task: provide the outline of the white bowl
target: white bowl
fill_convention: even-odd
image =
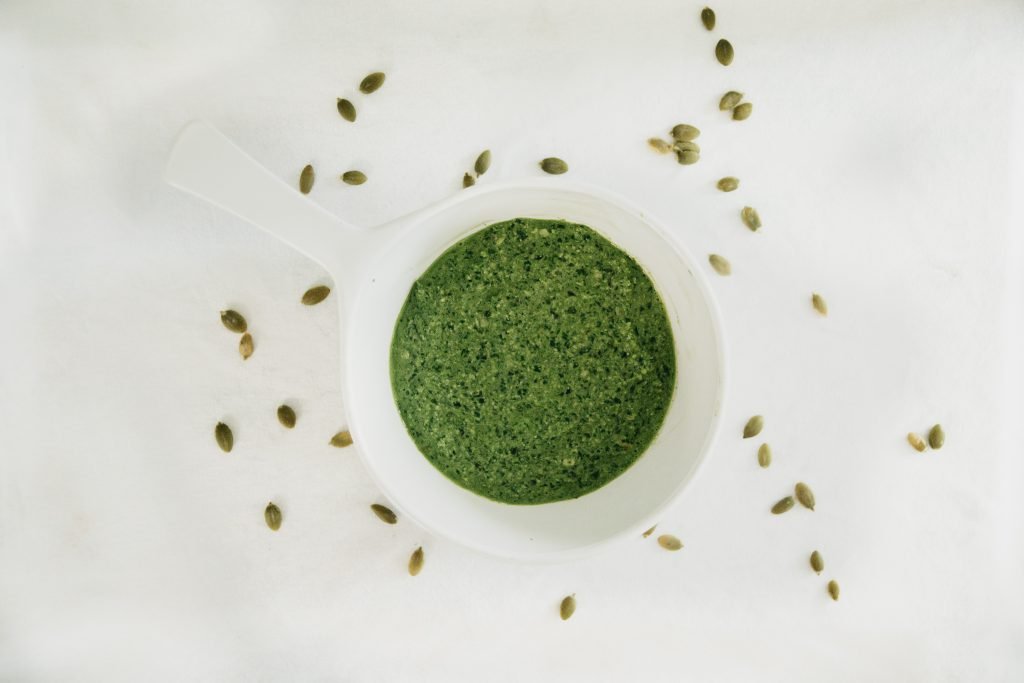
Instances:
[[[342,223],[275,178],[206,123],[193,123],[181,133],[165,174],[170,183],[204,197],[272,232],[324,264],[341,287],[345,401],[356,448],[377,484],[398,511],[434,533],[489,554],[516,559],[546,560],[575,558],[620,536],[638,534],[653,523],[690,483],[713,443],[724,397],[725,369],[721,323],[705,278],[696,261],[652,218],[609,192],[555,178],[474,186],[439,204],[375,229],[360,229]],[[677,370],[675,390],[665,420],[653,443],[627,471],[600,489],[574,500],[518,507],[489,500],[456,485],[427,462],[408,435],[391,392],[389,353],[395,323],[413,282],[451,245],[484,226],[517,217],[556,218],[588,225],[634,257],[649,274],[666,306],[675,339]]]

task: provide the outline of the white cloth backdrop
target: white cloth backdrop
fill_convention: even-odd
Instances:
[[[0,408],[0,681],[1018,681],[1024,679],[1024,513],[1021,417],[1024,226],[1024,5],[1016,1],[717,1],[719,30],[704,32],[697,1],[486,2],[66,2],[8,0],[0,5]],[[291,183],[308,161],[320,171],[312,198],[350,221],[374,225],[460,191],[462,175],[482,148],[493,149],[494,164],[482,183],[537,175],[536,161],[552,154],[570,161],[573,177],[615,189],[665,220],[694,254],[721,253],[733,261],[733,276],[712,280],[727,326],[731,376],[723,437],[696,484],[658,526],[686,543],[678,554],[636,537],[588,561],[524,567],[487,558],[428,536],[408,521],[386,528],[366,508],[379,497],[353,450],[330,449],[326,439],[343,425],[335,308],[299,309],[297,295],[327,276],[315,264],[249,226],[162,184],[161,168],[177,129],[199,116],[209,120]],[[689,168],[652,153],[643,142],[679,121],[699,125],[704,159]],[[227,305],[245,310],[256,338],[256,354],[244,365],[216,313]],[[359,122],[342,122],[334,103],[376,68],[389,74],[382,91],[358,100]],[[767,509],[799,479],[812,483],[819,510],[773,517]],[[745,419],[763,412],[776,462],[766,471],[756,467],[755,443],[738,438]],[[917,455],[903,437],[939,420],[947,427],[946,448]],[[716,106],[729,88],[744,91],[755,108],[749,121],[733,124]],[[225,415],[237,425],[234,453],[217,451],[211,427]],[[269,498],[285,510],[283,530],[272,535],[261,522]],[[282,399],[298,408],[298,427],[285,433],[273,415]],[[720,35],[736,45],[736,62],[725,70],[711,56]],[[765,227],[754,236],[737,219],[744,203],[759,208]],[[422,575],[406,575],[406,557],[421,543],[427,552]],[[579,598],[577,615],[563,624],[556,605],[570,591]],[[350,167],[365,170],[369,183],[350,188],[335,178]],[[738,193],[718,193],[713,181],[727,173],[743,179]],[[826,296],[832,313],[822,320],[809,307],[811,290]],[[806,564],[814,547],[824,554],[827,571],[817,578]],[[838,604],[824,593],[831,576],[843,586]]]

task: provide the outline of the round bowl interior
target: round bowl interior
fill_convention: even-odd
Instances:
[[[372,263],[350,309],[346,339],[345,388],[350,427],[368,469],[395,508],[435,533],[490,554],[521,559],[560,559],[574,557],[610,539],[645,529],[690,481],[709,448],[716,429],[724,388],[723,342],[719,321],[703,275],[691,257],[658,225],[622,201],[597,190],[549,182],[475,188],[416,217]],[[623,474],[600,489],[577,499],[535,506],[515,506],[492,501],[459,487],[434,468],[420,453],[407,432],[391,393],[389,353],[395,322],[413,282],[451,245],[484,226],[517,217],[556,218],[587,225],[634,257],[648,273],[664,301],[673,329],[677,358],[677,381],[672,401],[661,430],[647,451]]]

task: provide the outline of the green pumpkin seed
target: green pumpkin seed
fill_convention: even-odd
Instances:
[[[297,418],[294,409],[287,405],[283,404],[277,408],[277,416],[281,425],[289,429],[295,428]]]
[[[759,466],[763,468],[766,468],[770,466],[772,459],[772,452],[769,444],[765,443],[758,448],[757,458]]]
[[[827,587],[829,594],[834,602],[839,600],[840,591],[838,583],[834,580],[830,580]]]
[[[761,220],[757,211],[750,206],[742,208],[741,213],[741,219],[748,229],[756,232],[762,225]]]
[[[244,317],[234,310],[226,310],[220,312],[220,318],[223,325],[229,330],[240,334],[247,332],[247,323]]]
[[[763,428],[764,420],[762,415],[755,415],[748,420],[743,429],[743,439],[750,438],[759,434]]]
[[[826,302],[822,296],[816,293],[812,293],[812,306],[821,316],[828,316],[828,307]]]
[[[558,158],[551,157],[543,159],[540,163],[540,166],[545,173],[556,175],[563,174],[568,171],[568,166],[566,162]]]
[[[706,30],[711,31],[715,28],[716,18],[714,11],[710,7],[705,7],[701,12],[701,20]]]
[[[340,115],[346,120],[350,122],[355,122],[357,115],[356,110],[352,102],[347,99],[341,98],[337,98],[337,108]]]
[[[383,505],[377,504],[372,504],[371,508],[375,515],[382,521],[388,524],[397,524],[397,517],[391,509]]]
[[[660,546],[665,549],[671,551],[678,551],[683,547],[683,543],[676,537],[668,534],[660,535],[657,540]]]
[[[930,429],[928,436],[928,442],[931,447],[932,448],[937,450],[942,448],[944,444],[945,436],[943,428],[938,423]]]
[[[795,487],[795,496],[802,506],[813,511],[815,508],[815,498],[813,492],[808,485],[802,482],[798,482]]]
[[[657,526],[657,524],[655,524],[655,525],[651,527],[644,532],[643,531],[642,537],[645,538],[649,537],[655,530]]]
[[[367,177],[363,172],[356,170],[350,170],[342,174],[341,178],[346,184],[353,185],[360,185],[366,182]]]
[[[233,434],[231,429],[225,424],[221,422],[218,422],[215,428],[215,438],[218,445],[223,452],[231,452],[233,445]]]
[[[280,509],[271,501],[266,507],[264,515],[267,526],[272,530],[276,531],[280,528],[282,520],[282,514]]]
[[[301,303],[305,305],[310,306],[318,304],[325,300],[329,295],[331,291],[330,287],[322,285],[320,286],[315,286],[307,290],[301,297]]]
[[[720,39],[716,45],[715,50],[715,55],[720,64],[727,66],[732,63],[734,56],[734,51],[733,47],[729,41],[725,39]]]
[[[810,559],[810,566],[815,572],[819,574],[823,571],[824,567],[824,562],[822,557],[818,550],[812,552]]]
[[[463,180],[463,188],[467,188],[475,185],[475,178],[469,173],[465,173]]]
[[[907,440],[913,448],[919,452],[923,452],[927,446],[926,442],[918,435],[912,432],[907,434]]]
[[[676,154],[678,163],[682,165],[691,165],[697,163],[700,158],[700,152],[690,149],[683,150],[677,150]]]
[[[794,507],[795,502],[792,496],[786,496],[773,505],[771,512],[776,515],[785,513]]]
[[[567,596],[560,602],[560,616],[563,621],[567,620],[572,617],[576,609],[576,603],[575,594]]]
[[[424,560],[424,553],[422,547],[418,547],[411,555],[408,564],[408,571],[411,576],[417,576],[420,572],[423,566]]]
[[[484,174],[489,169],[491,162],[491,154],[490,150],[484,150],[477,158],[474,165],[474,169],[478,177]]]
[[[686,124],[677,124],[671,129],[670,133],[674,140],[678,142],[689,142],[695,140],[700,134],[700,130],[692,125]]]
[[[662,154],[665,154],[673,151],[673,146],[670,142],[657,138],[650,138],[648,141],[649,146],[656,151]]]
[[[727,259],[717,254],[711,254],[709,257],[709,263],[717,273],[723,276],[729,276],[731,273],[731,265]]]
[[[350,446],[353,442],[350,432],[346,429],[335,434],[331,439],[329,443],[332,446],[339,448]]]
[[[732,119],[739,121],[746,120],[752,114],[752,104],[748,102],[737,105],[732,111]]]
[[[739,188],[739,180],[734,177],[723,177],[718,181],[716,185],[719,190],[723,192],[732,192]]]
[[[687,151],[699,154],[701,150],[698,144],[692,141],[677,141],[672,144],[677,153]]]
[[[243,360],[247,360],[253,353],[254,349],[254,344],[253,339],[250,333],[246,332],[241,336],[239,344],[239,352]]]
[[[359,86],[360,91],[366,94],[370,94],[376,91],[383,85],[385,78],[385,74],[381,72],[375,72],[366,76],[361,82]]]
[[[299,183],[300,191],[304,194],[308,194],[311,190],[314,184],[315,178],[315,173],[312,165],[307,164],[303,169],[300,175],[300,179]]]
[[[733,109],[740,103],[744,94],[736,91],[729,91],[724,94],[720,100],[719,106],[720,110],[725,111]]]

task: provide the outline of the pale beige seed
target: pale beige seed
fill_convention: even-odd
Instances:
[[[691,165],[697,163],[700,158],[700,151],[688,150],[680,150],[676,151],[678,163],[682,165]]]
[[[337,108],[340,115],[346,120],[350,122],[355,122],[357,115],[356,110],[352,102],[344,98],[337,98]]]
[[[731,265],[729,261],[723,257],[717,254],[713,254],[709,255],[709,262],[712,267],[719,275],[728,276],[731,274]]]
[[[365,77],[361,82],[359,88],[364,94],[369,94],[374,92],[380,88],[383,84],[385,79],[385,74],[381,72],[373,72]]]
[[[564,597],[560,604],[560,616],[563,621],[567,620],[572,617],[576,609],[576,603],[575,594]]]
[[[655,525],[651,527],[644,532],[643,531],[642,537],[645,538],[649,537],[655,530],[657,526],[657,524],[655,524]]]
[[[392,525],[397,523],[397,517],[391,509],[381,504],[372,504],[371,508],[375,515],[382,521]]]
[[[327,298],[331,292],[330,287],[322,285],[318,286],[315,286],[307,290],[301,297],[301,303],[308,306],[319,304]]]
[[[233,332],[240,333],[245,333],[247,330],[247,322],[243,316],[234,310],[226,310],[220,312],[220,319],[225,328]]]
[[[737,105],[732,111],[732,119],[739,121],[746,120],[752,114],[752,104],[748,102]]]
[[[724,94],[720,100],[719,106],[720,110],[725,111],[733,109],[740,103],[744,94],[736,91],[729,91]]]
[[[657,540],[660,546],[665,549],[671,551],[678,551],[683,547],[683,543],[675,536],[668,534],[664,534],[659,536]]]
[[[710,7],[705,7],[701,12],[701,20],[706,30],[711,31],[714,29],[716,22],[716,17],[714,12]]]
[[[474,165],[474,169],[477,176],[481,176],[489,169],[491,162],[491,154],[490,150],[484,150],[477,158]]]
[[[218,422],[215,428],[215,438],[218,445],[223,452],[230,452],[233,447],[233,434],[231,429],[225,424],[221,422]]]
[[[795,502],[792,496],[786,496],[773,505],[771,509],[772,514],[779,515],[788,511],[794,507]]]
[[[822,296],[816,293],[812,293],[812,306],[821,316],[828,316],[828,307],[826,302]]]
[[[739,180],[734,177],[723,177],[718,181],[716,185],[719,190],[723,192],[732,192],[739,188]]]
[[[907,441],[913,448],[919,452],[923,452],[927,447],[926,442],[917,434],[912,432],[907,434]]]
[[[798,482],[795,487],[795,496],[802,506],[813,511],[815,508],[815,498],[813,492],[808,485],[802,482]]]
[[[540,163],[540,166],[545,173],[556,175],[563,174],[568,171],[568,165],[564,160],[557,158],[552,157],[543,159]]]
[[[671,129],[670,133],[673,139],[678,142],[689,142],[695,140],[700,134],[700,130],[692,125],[686,124],[677,124]]]
[[[367,181],[367,177],[363,172],[356,170],[350,170],[342,174],[341,178],[346,184],[353,185],[361,185]]]
[[[743,222],[751,231],[758,231],[762,225],[758,212],[753,208],[748,206],[741,209],[741,218]]]
[[[272,530],[276,531],[280,529],[282,518],[281,510],[272,501],[266,507],[264,515],[267,526]]]
[[[733,47],[729,41],[725,39],[720,39],[716,45],[715,50],[715,55],[720,64],[727,66],[731,64],[734,58],[734,51]]]
[[[335,434],[330,441],[330,445],[339,448],[350,446],[353,442],[350,432],[346,430],[344,430]]]
[[[411,555],[408,564],[408,571],[411,576],[417,576],[420,572],[423,566],[424,560],[424,553],[422,547],[418,547]]]
[[[247,360],[254,352],[254,343],[252,335],[247,332],[242,335],[239,344],[239,352],[243,360]]]
[[[944,446],[945,436],[944,431],[940,424],[936,424],[930,429],[928,436],[928,442],[932,449],[940,449]]]
[[[759,415],[755,415],[748,420],[743,429],[743,437],[744,439],[753,437],[759,434],[763,428],[764,422],[763,416]]]
[[[311,190],[315,181],[315,173],[312,165],[307,164],[303,169],[300,175],[299,185],[301,193],[308,194]]]
[[[475,185],[475,180],[474,176],[469,173],[465,173],[463,179],[463,188],[467,188]]]
[[[839,584],[834,580],[830,580],[827,587],[829,594],[834,601],[838,601],[840,593]]]
[[[819,551],[815,550],[810,556],[810,566],[815,572],[819,574],[823,571],[824,567],[824,562],[822,556]]]
[[[763,468],[769,467],[772,461],[772,452],[769,444],[764,443],[758,448],[757,458],[759,466]]]
[[[648,143],[650,147],[659,153],[666,154],[673,151],[673,144],[660,138],[649,138]]]
[[[293,408],[285,404],[283,404],[277,408],[277,416],[280,424],[286,428],[291,429],[295,427],[297,418],[296,414]]]

